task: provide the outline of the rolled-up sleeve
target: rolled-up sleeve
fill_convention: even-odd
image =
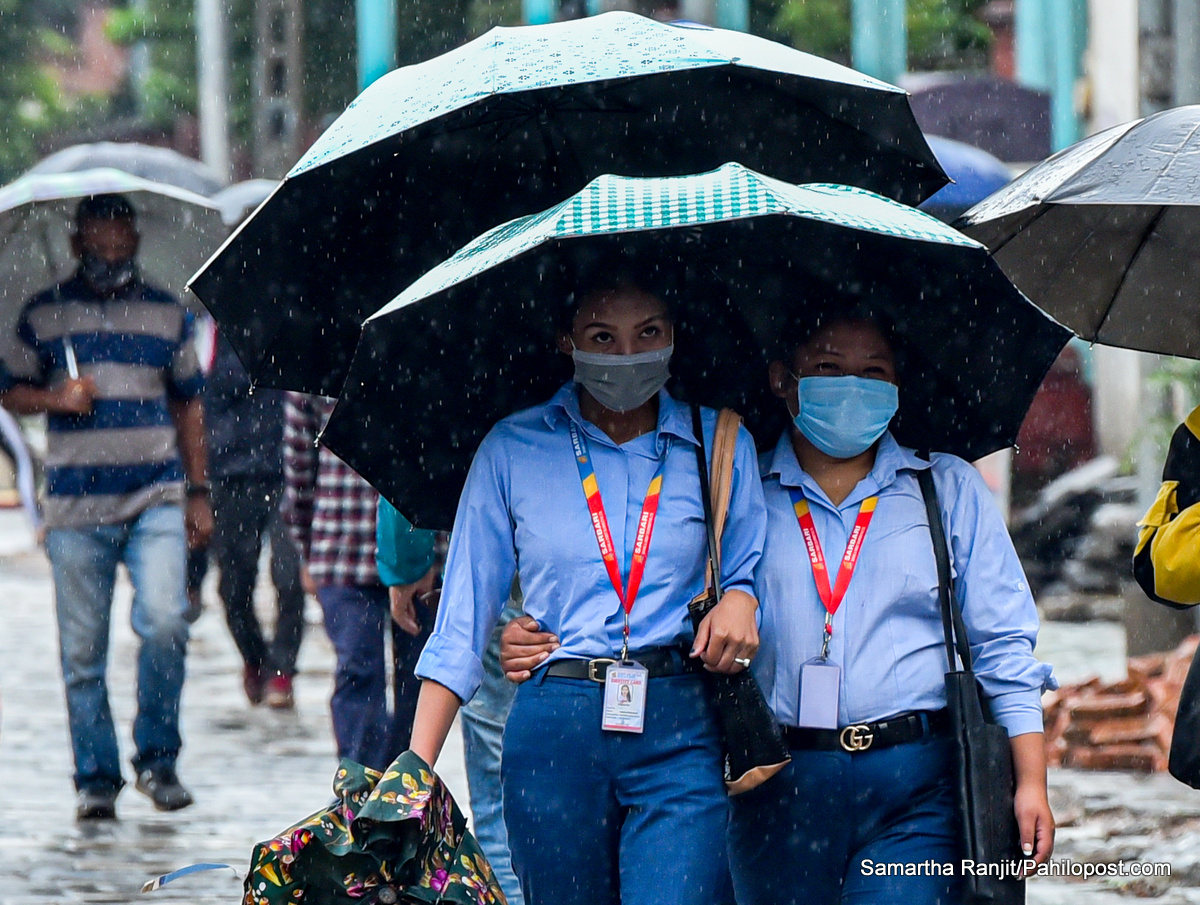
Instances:
[[[444,583],[434,629],[414,670],[419,678],[433,680],[454,692],[464,703],[472,699],[483,679],[482,657],[508,597],[517,566],[512,523],[509,512],[509,463],[500,428],[494,429],[483,441],[470,468],[457,511],[446,564]]]
[[[752,438],[744,425],[739,431],[735,451],[733,476],[728,513],[722,536],[722,583],[725,590],[737,589],[757,597],[754,585],[754,573],[761,557],[766,535],[767,517],[765,500]]]
[[[435,560],[436,531],[416,528],[385,499],[380,497],[377,510],[376,529],[376,566],[382,583],[390,587],[410,584],[419,580],[429,571]]]
[[[992,714],[1011,736],[1043,731],[1042,693],[1058,686],[1050,665],[1038,661],[1034,655],[1039,622],[1036,606],[1008,532],[983,480],[976,470],[960,460],[940,456],[935,465],[941,503],[950,530],[956,589],[968,635],[974,669],[991,706]]]

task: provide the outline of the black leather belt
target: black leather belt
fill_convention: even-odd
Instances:
[[[945,735],[950,731],[950,719],[948,711],[944,709],[937,711],[916,711],[897,715],[877,722],[851,725],[838,729],[825,729],[785,726],[783,730],[789,748],[800,750],[841,750],[853,753],[884,748],[919,740],[926,737]]]
[[[663,677],[698,672],[703,668],[699,658],[689,658],[687,650],[675,648],[656,648],[643,651],[629,652],[629,659],[638,663],[647,669],[649,678]],[[545,668],[545,676],[589,680],[603,684],[608,666],[618,662],[615,658],[567,659],[555,661]]]

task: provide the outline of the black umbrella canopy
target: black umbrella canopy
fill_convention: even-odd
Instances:
[[[557,208],[495,229],[428,274],[369,321],[323,441],[419,525],[449,528],[462,482],[479,441],[500,417],[547,399],[571,374],[570,359],[555,352],[556,323],[581,262],[618,251],[654,265],[672,286],[677,322],[674,391],[682,398],[742,412],[761,445],[773,443],[787,422],[782,405],[767,389],[766,363],[784,355],[798,325],[841,312],[870,313],[893,330],[902,364],[901,408],[893,427],[901,443],[975,458],[1011,444],[1041,379],[1071,334],[1025,300],[980,246],[926,215],[866,192],[838,186],[791,186],[730,165],[703,176],[650,180],[602,177]]]
[[[1133,349],[1200,358],[1200,311],[1195,288],[1200,282],[1200,261],[1194,252],[1200,242],[1200,105],[1169,110],[1101,132],[1049,158],[965,214],[955,225],[990,248],[1001,267],[1034,302],[1085,339]]]
[[[192,288],[208,307],[251,372],[263,384],[334,395],[344,379],[363,320],[383,302],[487,228],[559,202],[604,172],[653,177],[703,171],[734,160],[793,181],[833,181],[863,186],[914,204],[948,182],[914,120],[905,92],[827,61],[739,32],[659,23],[628,13],[612,13],[575,21],[493,31],[441,57],[393,72],[372,85],[328,130],[267,202],[195,277]]]

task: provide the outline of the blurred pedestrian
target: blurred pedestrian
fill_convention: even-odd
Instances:
[[[194,800],[174,771],[180,747],[179,712],[188,631],[185,619],[185,562],[187,546],[203,546],[212,530],[201,394],[203,381],[191,339],[193,318],[172,296],[141,281],[136,261],[139,239],[134,208],[122,195],[89,196],[79,204],[71,244],[80,266],[70,278],[31,299],[20,317],[15,342],[0,374],[3,405],[16,413],[48,413],[45,507],[46,547],[52,568],[80,819],[114,818],[116,797],[124,784],[105,677],[113,593],[118,563],[125,563],[134,587],[132,625],[140,640],[136,715],[134,727],[136,786],[161,810],[184,808]]]
[[[294,708],[293,680],[304,627],[305,594],[301,584],[299,554],[280,513],[284,488],[283,459],[284,393],[267,389],[254,389],[235,352],[223,336],[217,335],[204,393],[208,418],[215,526],[213,546],[220,573],[217,590],[224,605],[227,623],[243,661],[243,687],[249,702],[279,709]],[[254,596],[260,557],[266,540],[270,542],[270,575],[276,594],[276,615],[271,639],[268,643],[255,610]]]
[[[316,446],[316,439],[333,409],[334,401],[290,392],[285,401],[284,452],[285,495],[284,516],[302,556],[308,576],[323,610],[325,629],[336,652],[334,689],[330,704],[338,755],[374,769],[383,769],[408,747],[418,688],[412,671],[426,633],[413,637],[392,620],[388,590],[381,581],[375,562],[377,492],[327,448]],[[389,715],[387,690],[389,670],[385,655],[385,637],[390,635],[394,652],[392,675],[394,706]]]

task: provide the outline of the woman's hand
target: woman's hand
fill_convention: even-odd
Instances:
[[[511,620],[501,634],[500,659],[501,668],[508,680],[518,684],[531,678],[532,670],[545,661],[549,654],[560,646],[557,637],[548,632],[541,632],[539,624],[531,617],[523,614]]]
[[[731,590],[726,592],[718,603],[700,623],[690,656],[701,658],[706,668],[713,672],[731,674],[739,672],[746,668],[746,664],[738,661],[750,661],[760,647],[755,616],[758,604],[754,596],[739,590]]]
[[[1014,806],[1024,856],[1039,865],[1045,863],[1053,851],[1055,826],[1047,794],[1046,765],[1043,732],[1021,734],[1010,739],[1013,756],[1016,787]]]

